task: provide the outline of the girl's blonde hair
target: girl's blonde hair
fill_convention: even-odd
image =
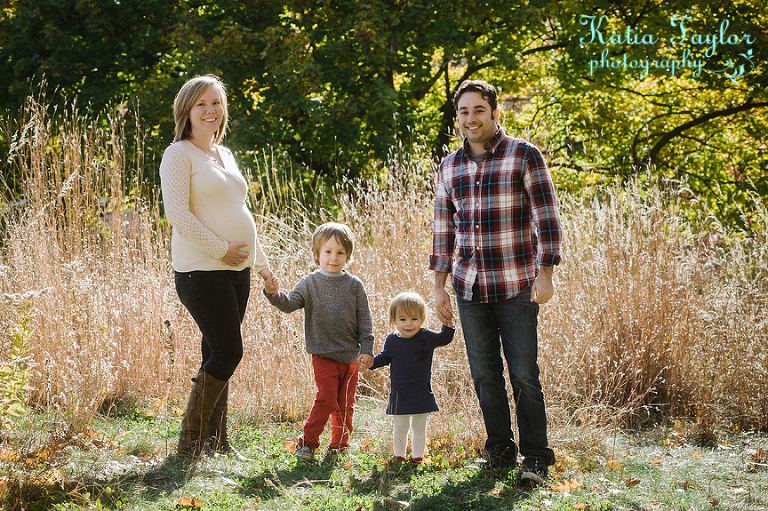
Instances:
[[[427,308],[425,300],[417,293],[409,291],[398,294],[393,298],[389,306],[389,314],[390,326],[394,327],[398,316],[402,314],[409,317],[419,317],[425,321],[427,313]]]
[[[335,238],[342,246],[346,252],[348,264],[352,261],[352,255],[354,248],[354,236],[350,228],[343,224],[332,222],[328,222],[317,227],[313,234],[312,243],[312,252],[315,264],[319,264],[319,255],[322,247],[330,238]]]
[[[192,134],[191,129],[190,112],[197,101],[209,88],[213,87],[218,91],[223,109],[223,117],[219,128],[215,134],[213,143],[218,144],[224,136],[226,130],[228,119],[227,98],[224,84],[217,76],[209,74],[192,78],[183,85],[175,97],[173,106],[175,125],[175,133],[174,142],[191,138]]]

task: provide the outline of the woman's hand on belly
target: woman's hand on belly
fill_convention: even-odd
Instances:
[[[245,262],[249,256],[249,252],[245,252],[240,249],[248,245],[247,243],[239,242],[230,242],[226,254],[220,259],[226,264],[232,266],[237,266]]]

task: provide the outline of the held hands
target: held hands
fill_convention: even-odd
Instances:
[[[258,274],[264,279],[264,284],[265,292],[273,296],[277,295],[279,291],[279,281],[269,268],[265,268]]]
[[[450,299],[443,304],[442,310],[438,310],[438,316],[440,320],[444,325],[454,329],[454,322],[453,309],[452,311]]]
[[[357,359],[358,369],[360,371],[370,368],[374,363],[374,359],[372,355],[368,354],[360,354]]]
[[[244,263],[247,259],[249,255],[249,252],[240,251],[240,248],[247,246],[247,243],[237,242],[230,242],[226,254],[220,259],[226,264],[230,266],[238,266]]]
[[[449,327],[453,328],[453,311],[450,298],[447,292],[443,289],[437,288],[434,294],[434,303],[436,312],[441,323]]]

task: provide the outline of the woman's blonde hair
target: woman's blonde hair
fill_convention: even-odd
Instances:
[[[218,91],[223,109],[223,117],[219,128],[215,134],[213,143],[218,144],[224,136],[226,130],[228,119],[227,98],[224,84],[217,76],[209,74],[202,76],[197,76],[187,81],[181,88],[175,97],[173,106],[175,125],[175,133],[174,142],[191,138],[192,134],[191,129],[190,112],[197,101],[206,91],[212,87]]]
[[[422,296],[415,292],[408,291],[399,294],[393,298],[389,306],[389,316],[390,326],[393,328],[399,315],[403,315],[409,317],[419,317],[424,321],[426,320],[427,310],[426,303]]]
[[[330,238],[335,238],[342,246],[346,252],[347,258],[347,263],[352,262],[352,255],[354,248],[354,236],[350,228],[343,224],[332,222],[319,225],[314,232],[312,240],[312,252],[315,264],[319,264],[319,255],[322,247]]]

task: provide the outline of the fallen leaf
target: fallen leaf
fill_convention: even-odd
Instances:
[[[53,442],[47,446],[39,447],[33,451],[32,456],[37,459],[43,461],[51,461],[56,453],[64,445]]]
[[[352,463],[349,463],[349,462],[345,464],[341,467],[345,470],[351,470],[352,466],[353,467]]]
[[[573,491],[581,487],[583,483],[582,481],[574,479],[566,479],[557,484],[553,485],[551,488],[552,490],[557,491],[564,492]]]
[[[364,452],[373,452],[376,447],[375,442],[369,438],[365,438],[360,444],[359,447],[359,451]]]
[[[709,501],[710,505],[713,507],[717,507],[720,503],[720,499],[718,498],[711,498]]]
[[[503,489],[498,488],[494,488],[491,492],[491,496],[494,498],[498,499],[502,499],[504,498],[501,494],[503,493]]]
[[[641,482],[639,479],[636,479],[630,478],[625,481],[625,485],[630,488],[635,486]]]
[[[576,504],[572,506],[574,510],[575,509],[586,511],[591,511],[591,508],[589,504]]]
[[[3,445],[0,449],[0,461],[13,462],[17,462],[21,460],[21,455],[16,450]]]
[[[296,442],[290,441],[286,441],[284,445],[292,453],[296,451]]]
[[[200,500],[193,497],[191,499],[186,497],[182,497],[178,502],[178,506],[184,507],[188,507],[199,508],[203,507],[203,502]]]
[[[692,487],[692,483],[690,481],[686,480],[687,481],[682,482],[681,485],[682,488],[687,491],[688,489]]]
[[[87,439],[93,438],[97,436],[97,435],[96,431],[90,428],[81,433],[80,436]]]
[[[138,461],[147,464],[151,463],[155,460],[155,455],[152,453],[139,453],[133,457]]]
[[[620,462],[614,459],[609,459],[606,464],[607,467],[611,470],[617,470],[617,471],[622,469],[622,466]]]
[[[107,439],[103,440],[94,438],[92,441],[93,445],[99,448],[104,448],[109,449],[113,448],[118,444],[111,439]]]

